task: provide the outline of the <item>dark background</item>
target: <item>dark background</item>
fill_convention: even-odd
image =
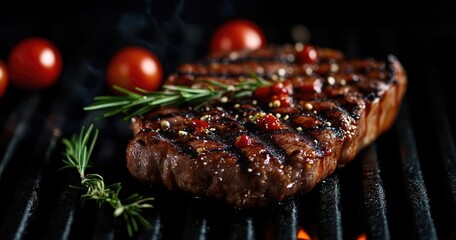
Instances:
[[[6,60],[12,47],[22,39],[33,36],[41,36],[53,41],[62,52],[64,65],[64,73],[59,85],[66,81],[65,73],[79,67],[88,71],[96,71],[99,75],[98,81],[104,81],[104,72],[111,56],[122,47],[129,45],[138,45],[146,47],[155,53],[163,63],[165,74],[172,73],[181,62],[194,61],[206,55],[211,35],[220,24],[227,20],[235,18],[247,18],[257,23],[265,33],[268,43],[281,44],[294,42],[291,32],[294,26],[306,26],[311,34],[310,42],[321,46],[338,48],[346,52],[348,57],[370,57],[381,58],[390,53],[396,55],[406,68],[410,76],[410,95],[414,94],[419,98],[420,92],[414,89],[441,79],[445,85],[453,82],[453,65],[456,61],[456,3],[451,1],[432,1],[432,3],[403,3],[396,1],[379,1],[375,2],[355,1],[334,3],[327,1],[290,1],[233,0],[213,1],[208,0],[192,1],[145,0],[141,1],[63,1],[57,2],[46,0],[44,1],[16,1],[3,5],[0,9],[0,59]],[[439,69],[432,80],[413,70],[425,67]],[[450,88],[444,88],[447,104],[455,103],[456,99]],[[10,92],[23,93],[10,86]],[[418,103],[411,106],[419,108]],[[452,120],[456,117],[450,113]]]
[[[32,36],[40,36],[45,37],[56,43],[63,53],[64,59],[77,57],[88,59],[94,63],[104,65],[111,55],[122,46],[134,44],[146,46],[158,55],[164,63],[167,72],[172,71],[181,61],[190,61],[205,55],[211,34],[223,21],[234,18],[247,18],[253,20],[263,28],[269,43],[288,43],[293,42],[290,32],[292,27],[299,24],[307,26],[313,35],[312,42],[324,46],[344,48],[344,43],[339,40],[350,35],[356,43],[361,45],[362,52],[349,53],[353,55],[368,56],[377,56],[391,50],[405,60],[412,57],[437,58],[441,52],[454,54],[454,35],[456,19],[456,4],[449,1],[434,1],[427,3],[402,4],[397,1],[379,1],[375,2],[359,1],[332,3],[328,1],[290,1],[233,0],[213,1],[208,0],[190,1],[145,0],[141,1],[63,1],[57,2],[46,0],[44,1],[16,1],[3,5],[0,10],[0,58],[6,59],[11,48],[21,39]],[[372,41],[382,42],[386,39],[396,44],[396,49]],[[366,49],[365,44],[370,44]]]

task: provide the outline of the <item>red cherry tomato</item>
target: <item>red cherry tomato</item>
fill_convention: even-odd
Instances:
[[[226,23],[219,27],[212,37],[211,44],[211,51],[228,51],[248,49],[253,50],[265,46],[265,37],[261,29],[254,23],[248,20],[238,19],[240,20],[233,20]]]
[[[127,47],[122,49],[114,55],[108,67],[107,78],[109,87],[116,85],[131,91],[137,92],[134,88],[140,88],[149,91],[156,91],[161,87],[163,72],[162,67],[157,57],[146,48],[132,46],[134,47]]]
[[[8,77],[6,67],[4,63],[0,59],[0,97],[1,97],[5,94],[8,84]]]
[[[57,49],[52,43],[45,39],[39,38],[29,38],[18,43],[11,51],[8,62],[9,72],[12,84],[23,89],[36,90],[47,88],[54,84],[60,76],[62,65],[61,55]]]

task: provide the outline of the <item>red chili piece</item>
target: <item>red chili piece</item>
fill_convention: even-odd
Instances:
[[[245,134],[243,134],[238,137],[237,138],[235,144],[236,147],[241,148],[245,148],[251,145],[251,141],[252,142],[250,137]]]
[[[311,92],[315,92],[319,93],[322,91],[323,83],[321,79],[319,78],[314,78],[310,79],[303,79],[303,81],[300,81],[299,84],[299,89],[302,91]]]
[[[283,81],[285,82],[278,82],[271,86],[271,89],[274,94],[280,94],[282,93],[290,95],[293,94],[293,87],[292,83],[288,81]]]
[[[289,81],[285,81],[283,82],[278,82],[274,84],[271,86],[265,86],[257,88],[254,92],[254,97],[261,103],[268,103],[272,101],[277,100],[281,101],[281,106],[284,107],[289,107],[291,104],[291,100],[290,95],[294,94],[293,93],[293,84]]]
[[[288,94],[282,93],[281,94],[275,95],[272,96],[271,101],[272,102],[274,102],[276,100],[280,101],[280,107],[290,107],[292,102],[292,101],[291,97]]]
[[[193,119],[190,123],[191,126],[195,128],[195,130],[197,133],[204,132],[209,127],[209,123],[203,120],[195,119]]]
[[[256,89],[253,94],[256,99],[261,102],[269,102],[269,100],[272,94],[271,87],[269,86],[264,86]]]
[[[318,57],[316,49],[314,47],[307,45],[305,45],[302,50],[298,52],[298,56],[302,63],[314,64],[318,62]]]
[[[191,124],[192,127],[199,128],[207,128],[209,127],[209,123],[203,120],[195,119],[193,119],[190,124]]]
[[[258,118],[256,121],[257,125],[263,130],[276,130],[281,128],[281,124],[280,122],[275,116],[271,115],[268,114]]]

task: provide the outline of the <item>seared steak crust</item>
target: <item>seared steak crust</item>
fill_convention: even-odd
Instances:
[[[199,80],[206,79],[233,84],[249,77],[249,72],[253,72],[269,81],[290,81],[293,85],[292,106],[272,108],[266,104],[261,104],[252,97],[233,99],[223,103],[219,101],[212,102],[197,110],[187,107],[157,109],[146,116],[133,119],[132,125],[135,136],[130,142],[127,149],[127,165],[131,174],[142,182],[153,184],[162,184],[171,190],[176,188],[199,195],[222,199],[237,207],[260,207],[296,194],[309,191],[330,174],[353,159],[358,151],[370,143],[393,124],[406,88],[406,74],[400,63],[391,55],[386,61],[364,60],[346,60],[341,52],[329,49],[317,49],[321,61],[317,64],[301,64],[297,59],[297,51],[292,47],[270,47],[254,51],[242,51],[212,55],[195,64],[184,64],[168,78],[166,84],[204,87]],[[279,129],[269,130],[261,128],[251,118],[259,113],[273,114],[279,121]],[[247,135],[251,141],[248,145],[240,147],[234,143],[241,134]],[[210,125],[205,128],[197,127],[194,121],[202,119]]]

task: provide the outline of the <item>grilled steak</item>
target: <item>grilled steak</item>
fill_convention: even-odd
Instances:
[[[169,189],[179,189],[199,195],[220,199],[239,207],[260,207],[310,190],[339,167],[345,166],[357,153],[393,124],[406,88],[406,74],[400,63],[391,55],[384,62],[372,60],[346,60],[340,51],[318,48],[319,64],[300,63],[297,57],[298,52],[291,46],[265,48],[253,51],[242,51],[212,55],[195,64],[183,64],[177,72],[168,78],[166,84],[184,85],[201,87],[201,78],[230,84],[234,84],[249,77],[250,70],[268,81],[282,81],[293,86],[294,92],[281,104],[273,99],[268,104],[254,97],[209,102],[205,107],[194,109],[190,107],[163,108],[154,111],[146,116],[133,119],[132,125],[135,135],[127,147],[127,165],[131,174],[142,182],[153,184],[162,184]]]

